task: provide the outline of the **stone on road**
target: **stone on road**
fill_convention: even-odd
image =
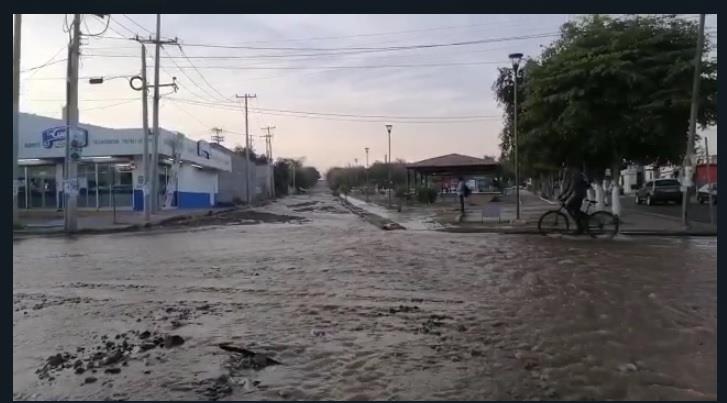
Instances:
[[[165,400],[362,399],[477,399],[716,399],[716,260],[717,238],[622,238],[610,242],[492,234],[457,234],[422,231],[384,231],[361,220],[324,192],[285,198],[264,208],[265,214],[302,217],[306,220],[262,220],[250,225],[225,225],[216,215],[210,226],[198,225],[137,233],[59,238],[30,238],[13,242],[13,383],[14,399],[161,399]]]

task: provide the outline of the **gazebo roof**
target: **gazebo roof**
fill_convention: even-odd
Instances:
[[[487,167],[491,168],[497,166],[498,164],[494,159],[490,158],[485,159],[453,153],[453,154],[444,155],[412,163],[405,165],[409,169],[433,169],[464,168],[483,168]]]

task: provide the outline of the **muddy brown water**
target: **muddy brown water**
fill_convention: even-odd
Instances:
[[[610,242],[489,234],[453,234],[422,231],[381,231],[353,214],[333,214],[324,210],[297,212],[277,202],[265,210],[274,214],[303,216],[307,222],[207,227],[186,231],[116,234],[74,238],[35,238],[13,243],[13,390],[15,399],[232,399],[716,399],[716,238],[623,238]],[[52,356],[67,351],[82,357],[116,335],[138,346],[144,330],[153,335],[179,335],[184,343],[126,355],[118,373],[74,373],[73,368],[53,372],[52,381],[35,373]],[[219,347],[225,342],[276,360],[280,365],[251,365],[256,362]],[[331,197],[319,194],[292,198],[287,204],[312,202],[341,208]],[[98,380],[84,384],[91,375]]]

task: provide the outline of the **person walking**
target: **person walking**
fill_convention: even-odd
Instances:
[[[469,196],[470,190],[466,184],[463,177],[459,177],[457,187],[457,193],[460,203],[460,211],[463,216],[465,212],[464,205],[464,199]]]

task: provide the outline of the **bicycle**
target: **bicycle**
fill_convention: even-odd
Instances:
[[[602,211],[590,212],[591,207],[598,202],[590,200],[585,200],[588,204],[586,211],[582,216],[580,225],[582,226],[585,232],[593,238],[602,239],[611,239],[618,233],[619,227],[619,221],[618,217],[607,211]],[[571,216],[566,207],[565,201],[561,201],[560,207],[556,210],[550,210],[545,212],[540,218],[538,222],[538,231],[543,235],[563,235],[571,233],[569,216]]]

